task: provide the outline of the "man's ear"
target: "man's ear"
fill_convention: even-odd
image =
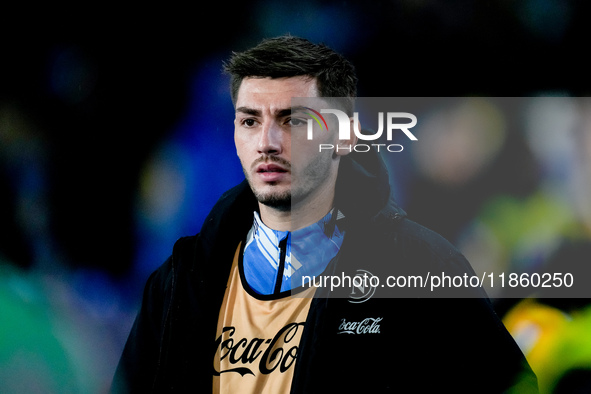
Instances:
[[[339,139],[337,143],[338,149],[334,150],[336,155],[341,156],[349,154],[353,149],[356,144],[358,139],[354,129],[354,118],[350,116],[350,128],[349,139],[345,140],[341,140]],[[359,130],[361,130],[361,126],[359,124]]]

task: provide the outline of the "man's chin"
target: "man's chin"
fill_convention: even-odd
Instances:
[[[288,192],[287,194],[255,194],[256,197],[259,203],[272,208],[283,211],[291,211],[291,196]]]
[[[251,187],[259,203],[272,208],[283,211],[287,211],[291,210],[291,190],[287,189],[279,190],[273,187],[269,188],[265,188],[271,190],[263,190]]]

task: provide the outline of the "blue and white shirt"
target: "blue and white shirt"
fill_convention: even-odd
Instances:
[[[258,213],[254,211],[254,220],[253,225],[248,233],[243,255],[243,265],[245,278],[252,290],[259,294],[268,295],[288,291],[303,285],[302,278],[320,275],[338,252],[342,244],[344,232],[339,229],[337,224],[344,216],[339,210],[337,216],[331,236],[325,234],[331,225],[332,211],[319,221],[307,227],[292,232],[272,230],[261,221]]]

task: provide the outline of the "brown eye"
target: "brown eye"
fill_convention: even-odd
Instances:
[[[243,125],[248,126],[246,127],[251,127],[255,125],[255,123],[256,123],[254,119],[246,119],[243,121]]]

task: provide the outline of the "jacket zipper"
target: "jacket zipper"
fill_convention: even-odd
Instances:
[[[286,255],[287,243],[289,237],[289,233],[284,239],[279,242],[280,255],[280,259],[278,268],[276,281],[274,290],[274,294],[278,294],[281,292],[281,288]]]

